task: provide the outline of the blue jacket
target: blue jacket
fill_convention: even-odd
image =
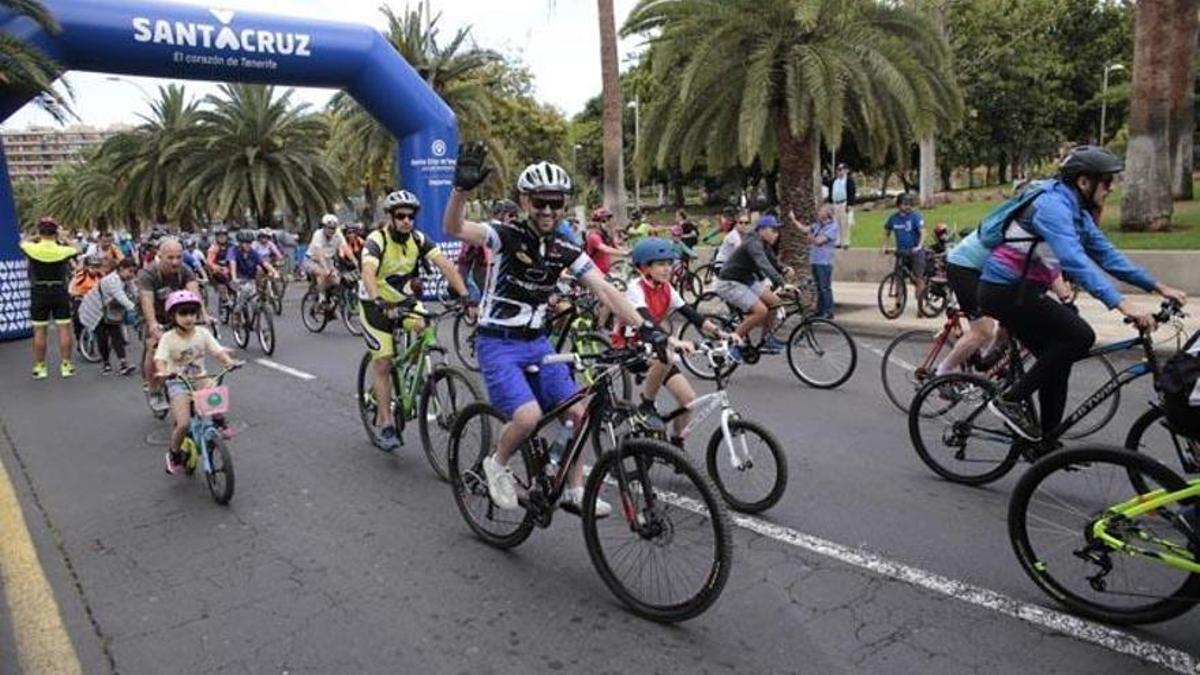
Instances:
[[[1009,241],[993,249],[982,271],[981,279],[986,282],[1003,285],[1014,285],[1020,282],[1031,248],[1033,257],[1024,278],[1029,282],[1045,288],[1062,272],[1068,276],[1111,309],[1120,304],[1122,297],[1112,282],[1103,272],[1148,291],[1154,289],[1156,283],[1146,270],[1134,264],[1111,243],[1096,224],[1088,211],[1083,208],[1076,190],[1056,179],[1034,202],[1009,225],[1005,235],[1006,240],[1037,236],[1041,241],[1034,242]]]

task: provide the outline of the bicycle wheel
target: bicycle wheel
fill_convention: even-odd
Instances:
[[[269,356],[274,353],[276,345],[276,335],[272,317],[269,307],[264,306],[258,311],[258,315],[256,319],[256,330],[259,344],[265,354]]]
[[[934,367],[942,349],[934,350],[936,336],[933,331],[923,330],[913,330],[899,334],[885,348],[881,363],[881,373],[883,388],[888,399],[902,412],[907,413],[913,396],[934,374]]]
[[[935,318],[945,311],[947,304],[949,291],[945,284],[927,282],[918,298],[918,315],[927,318]]]
[[[1065,411],[1069,414],[1075,410],[1097,391],[1102,384],[1117,378],[1117,372],[1110,360],[1104,355],[1097,355],[1079,361],[1073,364]],[[1063,438],[1073,440],[1083,438],[1104,428],[1116,416],[1120,403],[1121,388],[1117,388],[1109,397],[1063,434]]]
[[[457,357],[464,367],[478,373],[480,369],[476,354],[476,321],[464,312],[456,315],[453,325],[453,339],[455,352]]]
[[[363,331],[359,309],[359,300],[355,292],[348,290],[344,291],[343,300],[341,304],[340,311],[343,324],[347,331],[352,335],[362,337]]]
[[[877,298],[878,307],[885,318],[890,319],[896,319],[902,314],[905,308],[907,299],[907,290],[904,277],[893,272],[885,276],[878,287]]]
[[[794,375],[807,385],[820,389],[830,389],[838,387],[850,378],[855,369],[857,361],[857,351],[855,342],[848,332],[832,320],[817,318],[805,318],[791,333],[787,342],[787,353],[788,363]]]
[[[363,354],[358,370],[356,385],[356,395],[361,421],[370,442],[377,447],[381,447],[379,436],[379,431],[375,425],[376,414],[378,409],[378,404],[374,390],[374,380],[371,367],[372,355],[368,352]],[[404,417],[402,405],[397,394],[399,387],[398,379],[393,368],[391,372],[392,382],[392,394],[391,398],[393,417],[398,429],[402,427]]]
[[[232,458],[223,438],[215,432],[210,434],[207,440],[207,448],[209,455],[209,470],[205,475],[206,484],[214,501],[219,504],[226,505],[230,502],[234,493],[235,477]]]
[[[704,285],[696,274],[690,270],[683,273],[679,281],[679,285],[677,289],[684,301],[690,304],[699,298],[703,293]]]
[[[239,348],[246,349],[249,343],[251,328],[250,324],[251,320],[247,311],[239,308],[234,310],[230,321],[231,327],[235,342]]]
[[[301,303],[300,310],[302,322],[307,330],[313,333],[319,333],[324,330],[329,320],[328,314],[320,309],[320,300],[318,292],[314,289],[310,289],[303,297]]]
[[[695,276],[701,281],[702,288],[705,288],[714,282],[717,277],[717,268],[711,263],[707,263],[697,268],[694,271]]]
[[[920,459],[933,471],[947,480],[966,485],[983,485],[999,479],[1011,470],[1020,456],[1020,449],[1015,437],[985,406],[997,393],[997,384],[981,377],[964,373],[952,373],[931,380],[915,395],[908,413],[908,424],[911,443]]]
[[[1036,462],[1019,480],[1010,499],[1008,514],[1009,539],[1024,571],[1046,594],[1075,613],[1098,621],[1129,625],[1163,621],[1184,614],[1200,600],[1200,576],[1164,563],[1154,556],[1168,554],[1195,560],[1200,554],[1200,546],[1187,538],[1186,528],[1195,523],[1195,499],[1170,504],[1137,517],[1112,514],[1110,508],[1146,493],[1132,484],[1128,476],[1137,474],[1142,485],[1154,490],[1177,491],[1187,487],[1187,482],[1163,465],[1144,456],[1114,447],[1093,446],[1053,453]],[[1117,550],[1096,535],[1098,524],[1112,537],[1131,550]]]
[[[705,355],[699,352],[692,354],[681,354],[680,359],[682,364],[687,371],[701,379],[711,381],[716,380],[716,372]],[[684,322],[678,333],[678,339],[696,342],[702,342],[707,338],[690,322]],[[735,326],[733,322],[727,318],[716,314],[702,314],[703,319],[712,320],[722,331],[732,332]],[[739,365],[731,360],[727,360],[723,368],[723,376],[729,377]]]
[[[1165,411],[1157,405],[1153,405],[1137,418],[1127,434],[1124,445],[1127,450],[1147,456],[1184,475],[1189,479],[1196,478],[1200,468],[1196,461],[1200,448],[1200,439],[1194,440],[1174,431],[1167,420]],[[1139,492],[1150,491],[1146,485],[1138,482],[1139,477],[1131,474],[1130,478]]]
[[[706,460],[708,473],[728,505],[735,510],[744,513],[759,513],[772,507],[781,499],[787,487],[788,475],[787,459],[778,441],[771,432],[758,423],[740,418],[734,418],[729,421],[730,441],[733,446],[732,454],[725,440],[723,429],[716,428],[709,439],[706,451]]]
[[[271,305],[276,317],[282,314],[284,295],[285,296],[287,285],[286,279],[281,276],[277,279],[273,279],[269,282],[272,287]]]
[[[427,378],[420,398],[418,411],[419,431],[424,451],[431,466],[440,480],[447,481],[449,476],[446,464],[449,435],[459,413],[469,404],[483,399],[478,388],[463,371],[450,367],[439,367]]]
[[[654,621],[668,623],[694,618],[708,609],[719,597],[728,578],[732,555],[729,515],[714,486],[683,453],[668,444],[647,439],[627,439],[617,451],[603,454],[587,480],[582,507],[584,537],[591,560],[608,589],[637,615]],[[616,507],[611,518],[597,519],[595,508],[600,497]]]
[[[482,467],[483,459],[494,451],[500,432],[506,421],[499,411],[484,402],[468,404],[461,412],[451,431],[447,460],[449,477],[455,502],[471,530],[488,545],[502,549],[515,547],[528,538],[534,526],[533,517],[524,507],[510,511],[502,510],[493,503],[488,493],[487,480]],[[523,443],[510,460],[509,466],[516,480],[518,497],[525,500],[533,486],[528,446]]]
[[[98,363],[101,359],[97,337],[94,331],[85,329],[81,331],[79,339],[77,342],[77,350],[83,360],[89,363]]]

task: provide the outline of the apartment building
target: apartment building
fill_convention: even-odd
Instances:
[[[2,136],[11,181],[30,180],[39,182],[47,180],[57,166],[70,161],[77,161],[85,150],[103,143],[109,137],[122,129],[116,127],[102,130],[87,126],[78,125],[65,128],[33,127],[23,130],[3,131]]]

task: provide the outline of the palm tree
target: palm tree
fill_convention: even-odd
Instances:
[[[198,131],[199,103],[188,99],[184,86],[171,84],[159,87],[159,99],[152,101],[150,115],[139,115],[143,122],[134,129],[114,135],[101,146],[101,154],[109,164],[122,186],[121,196],[128,210],[158,222],[164,222],[171,217],[188,221],[195,211],[195,206],[178,199],[183,178],[179,169]]]
[[[108,229],[108,225],[121,219],[124,213],[120,203],[121,190],[111,168],[97,151],[92,151],[83,157],[82,161],[61,165],[53,172],[50,183],[40,192],[37,209],[39,213],[53,214],[64,225],[71,228],[94,228]]]
[[[0,87],[10,91],[24,92],[35,98],[37,105],[62,123],[71,112],[64,97],[55,90],[53,82],[64,73],[59,65],[40,51],[8,33],[0,33]],[[41,29],[50,34],[59,34],[61,26],[49,11],[37,0],[0,0],[0,9],[30,18],[36,22]]]
[[[777,169],[781,212],[793,211],[809,223],[815,217],[816,193],[815,168],[818,136],[831,147],[839,146],[844,129],[853,134],[856,144],[872,157],[905,157],[919,131],[956,124],[963,103],[949,71],[949,49],[926,18],[902,7],[865,0],[640,0],[623,29],[624,34],[648,33],[654,55],[653,72],[663,91],[643,114],[643,159],[663,168],[677,161],[685,173],[702,159],[711,174],[738,164],[749,167],[757,158],[765,167]],[[807,248],[794,228],[785,228],[781,246],[785,256],[793,266],[803,261]]]
[[[295,217],[311,220],[328,210],[340,197],[335,179],[321,152],[328,137],[328,127],[322,115],[310,112],[308,104],[292,105],[290,88],[277,97],[275,87],[255,84],[223,84],[220,96],[208,95],[204,101],[206,107],[197,113],[199,128],[196,135],[180,153],[185,156],[179,168],[184,179],[180,198],[192,204],[206,199],[217,216],[233,219],[248,211],[259,226],[269,225],[277,209],[285,210]]]
[[[497,176],[491,180],[507,182],[512,170],[503,160],[508,154],[488,132],[496,98],[493,65],[502,61],[502,57],[495,52],[468,45],[471,27],[460,28],[444,46],[438,42],[440,13],[426,19],[419,4],[417,9],[398,15],[386,6],[380,9],[388,23],[387,40],[454,112],[458,122],[460,137],[485,139],[491,147],[493,157],[499,159]],[[331,115],[331,158],[344,175],[352,178],[344,182],[346,187],[362,185],[368,199],[368,208],[374,207],[372,195],[396,185],[394,170],[395,140],[386,129],[346,93],[340,91],[331,101],[328,109]]]
[[[599,29],[601,46],[603,157],[603,184],[604,204],[614,213],[617,227],[623,227],[625,223],[624,194],[625,189],[622,126],[624,111],[621,92],[613,0],[598,0]]]

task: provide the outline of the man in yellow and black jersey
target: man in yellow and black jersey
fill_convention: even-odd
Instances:
[[[364,339],[372,355],[373,386],[378,404],[375,423],[378,428],[379,447],[386,451],[394,450],[400,443],[392,413],[391,396],[391,360],[395,353],[393,334],[397,321],[402,321],[405,330],[416,331],[424,328],[423,319],[412,315],[405,317],[394,315],[388,307],[411,299],[411,283],[420,276],[423,262],[432,263],[442,272],[456,296],[467,298],[467,289],[454,264],[445,257],[435,243],[413,227],[416,214],[420,208],[419,199],[410,192],[400,189],[385,197],[384,209],[388,216],[385,226],[372,232],[367,238],[361,254],[360,312]],[[423,310],[419,302],[415,304],[416,311]]]
[[[79,251],[74,247],[58,242],[59,226],[53,218],[43,217],[38,221],[36,237],[20,242],[20,248],[27,258],[31,287],[31,320],[33,327],[33,346],[34,360],[32,374],[35,379],[45,379],[47,375],[46,353],[48,324],[52,319],[58,327],[58,341],[60,356],[60,371],[62,378],[71,377],[75,371],[72,359],[72,305],[68,284],[72,264]]]

